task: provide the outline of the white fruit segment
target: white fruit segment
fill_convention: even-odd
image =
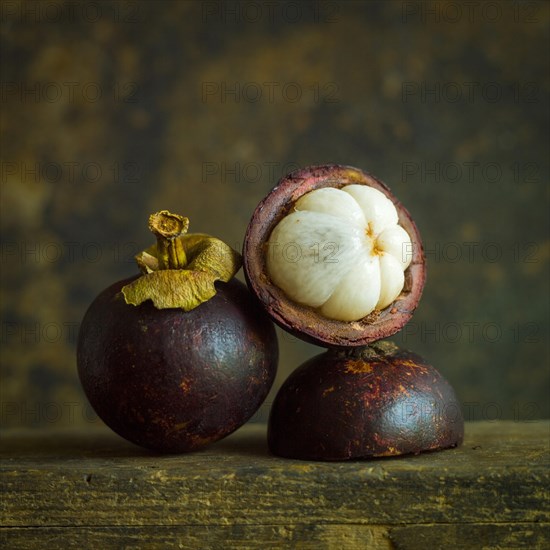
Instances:
[[[371,187],[360,185],[350,185],[341,189],[323,188],[309,192],[295,203],[294,210],[278,223],[268,240],[267,271],[273,282],[286,293],[289,298],[303,305],[318,308],[324,317],[344,321],[357,321],[377,309],[384,309],[398,297],[404,287],[404,272],[412,260],[412,245],[409,235],[398,223],[398,215],[394,205],[383,193]]]

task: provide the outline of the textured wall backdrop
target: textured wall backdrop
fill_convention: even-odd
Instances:
[[[422,233],[428,257],[428,281],[421,304],[410,324],[393,341],[426,356],[455,386],[468,418],[531,420],[548,415],[548,285],[549,63],[550,5],[546,2],[351,2],[171,1],[69,2],[50,0],[41,2],[4,1],[1,6],[1,222],[2,226],[1,423],[5,426],[54,426],[98,422],[80,391],[75,364],[75,344],[79,323],[90,301],[108,284],[136,272],[131,256],[152,241],[146,225],[148,213],[164,207],[191,217],[191,230],[218,235],[238,249],[255,206],[283,174],[301,165],[338,162],[366,169],[386,182],[412,213]],[[280,332],[282,355],[276,389],[294,368],[319,350]],[[265,421],[272,395],[255,419]]]

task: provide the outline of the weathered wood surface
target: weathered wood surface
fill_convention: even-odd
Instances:
[[[544,548],[549,542],[550,509],[548,495],[550,471],[550,422],[543,421],[526,423],[490,422],[467,424],[465,444],[459,449],[408,457],[339,463],[302,462],[271,457],[266,448],[265,425],[248,425],[230,437],[201,452],[176,456],[159,456],[133,446],[107,430],[94,428],[87,432],[5,432],[1,437],[0,463],[1,487],[1,518],[0,539],[7,548],[139,548],[148,547],[177,548],[505,548]]]

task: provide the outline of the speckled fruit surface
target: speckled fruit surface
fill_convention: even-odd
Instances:
[[[79,336],[77,358],[79,376],[90,403],[103,421],[121,436],[139,445],[161,452],[183,452],[196,450],[224,437],[240,427],[254,414],[266,397],[275,377],[278,358],[278,347],[274,326],[242,283],[233,278],[229,283],[216,283],[217,295],[188,313],[178,309],[157,309],[148,301],[136,307],[125,303],[120,290],[132,278],[110,286],[97,297],[85,314]]]
[[[288,458],[331,461],[412,454],[458,446],[463,441],[464,425],[460,405],[451,386],[437,370],[416,354],[401,350],[391,343],[381,342],[370,347],[348,351],[330,350],[309,360],[293,372],[280,389],[271,410],[268,435],[270,449],[273,454]]]

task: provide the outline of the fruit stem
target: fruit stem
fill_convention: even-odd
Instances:
[[[356,359],[368,360],[395,353],[399,350],[398,346],[392,342],[384,340],[380,340],[365,346],[353,347],[345,349],[335,349],[330,351],[339,356],[343,356]]]
[[[189,222],[188,218],[163,210],[153,214],[149,218],[149,228],[156,237],[157,241],[157,254],[159,269],[183,269],[187,264],[187,259],[182,240],[178,238],[186,234],[189,226]]]

